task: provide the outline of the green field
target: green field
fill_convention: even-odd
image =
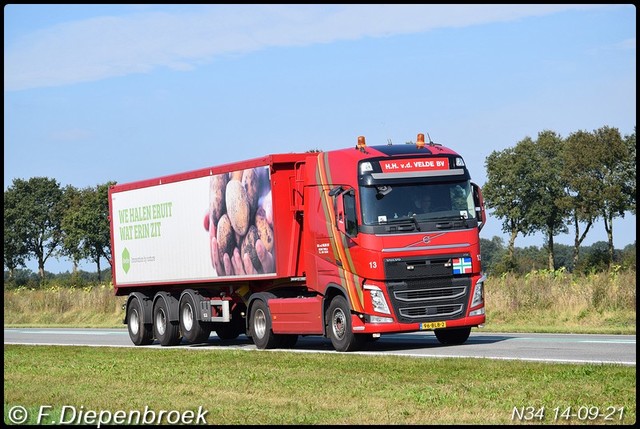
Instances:
[[[83,423],[81,412],[102,412],[105,419],[119,411],[128,415],[133,411],[173,412],[172,419],[191,411],[205,410],[206,424],[336,424],[365,425],[388,424],[499,424],[544,423],[576,424],[589,423],[632,424],[636,419],[636,367],[613,365],[584,365],[510,362],[481,359],[388,357],[360,355],[200,349],[79,347],[10,345],[4,347],[5,369],[5,422],[9,422],[7,414],[15,404],[26,407],[33,423],[68,422],[75,416]],[[569,407],[582,414],[566,419],[559,415]],[[612,415],[594,417],[596,408]],[[50,414],[37,421],[38,413]]]

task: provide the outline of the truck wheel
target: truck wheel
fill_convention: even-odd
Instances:
[[[212,324],[212,330],[215,331],[218,337],[223,340],[232,340],[245,333],[245,321],[242,315],[242,310],[240,307],[236,307],[231,314],[231,322],[216,322]]]
[[[197,319],[196,305],[192,296],[188,293],[184,294],[180,303],[180,329],[184,338],[191,344],[196,344],[206,342],[210,335],[211,330],[206,322],[202,322]]]
[[[254,302],[251,308],[250,317],[250,325],[251,335],[254,343],[258,349],[271,349],[277,347],[278,343],[278,339],[271,329],[271,318],[267,303],[259,299]]]
[[[180,334],[179,323],[169,321],[169,313],[164,299],[158,299],[154,307],[153,316],[154,314],[154,321],[153,328],[155,337],[159,340],[162,346],[170,346],[177,345],[180,341]]]
[[[150,324],[143,324],[142,313],[143,311],[142,306],[138,298],[132,298],[127,313],[127,325],[130,338],[135,345],[150,345],[153,341],[153,330]]]
[[[343,352],[356,350],[362,347],[365,339],[364,335],[358,335],[353,333],[352,328],[350,308],[346,299],[343,296],[339,295],[332,299],[326,314],[326,320],[328,324],[328,337],[330,338],[335,350]]]
[[[448,345],[458,345],[463,344],[469,337],[471,330],[470,326],[469,328],[437,329],[434,332],[436,337],[441,344]]]

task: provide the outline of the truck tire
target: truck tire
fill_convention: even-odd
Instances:
[[[228,322],[215,322],[211,324],[212,329],[221,340],[231,340],[235,339],[242,334],[246,334],[245,320],[243,317],[243,311],[247,309],[243,306],[236,306],[231,315],[231,320]]]
[[[211,328],[207,322],[203,322],[197,319],[197,307],[193,298],[189,293],[185,293],[181,299],[179,307],[180,330],[183,336],[188,343],[195,344],[206,342],[210,336]]]
[[[326,312],[327,334],[331,341],[335,350],[343,352],[357,350],[361,348],[365,341],[365,334],[354,334],[352,328],[351,315],[349,306],[347,300],[343,296],[339,295],[333,298]]]
[[[165,299],[159,298],[154,306],[153,315],[154,322],[153,325],[154,334],[162,346],[171,346],[179,344],[181,339],[180,334],[179,323],[169,321],[169,313]]]
[[[459,345],[464,343],[468,338],[472,328],[468,327],[466,328],[436,329],[434,332],[436,337],[441,344],[446,345]]]
[[[250,318],[250,326],[251,336],[255,345],[259,349],[271,349],[277,347],[279,342],[277,337],[271,330],[272,325],[270,312],[267,303],[261,299],[257,299],[251,307]]]
[[[152,325],[143,323],[143,312],[142,305],[138,298],[132,298],[129,304],[127,312],[127,327],[130,338],[133,343],[138,346],[151,344],[153,341],[153,330]]]

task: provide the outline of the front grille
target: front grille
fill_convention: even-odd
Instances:
[[[403,291],[399,291],[395,293],[395,297],[398,301],[407,302],[411,302],[427,300],[439,300],[449,298],[454,298],[462,296],[466,293],[466,287],[441,287],[443,288],[418,289]]]
[[[415,319],[439,317],[451,318],[461,313],[463,305],[459,305],[449,305],[413,307],[406,307],[399,310],[401,316],[406,318]]]
[[[388,279],[387,286],[394,310],[400,322],[409,323],[438,321],[459,318],[465,316],[471,285],[471,279],[469,275],[453,276],[451,265],[451,258],[441,258],[405,259],[398,258],[385,261],[385,273]]]

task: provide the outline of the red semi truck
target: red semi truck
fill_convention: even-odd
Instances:
[[[113,185],[109,191],[109,202],[115,295],[128,295],[124,320],[134,345],[150,345],[156,338],[162,346],[206,342],[213,330],[223,341],[246,333],[259,349],[294,347],[299,336],[316,335],[328,337],[337,351],[357,350],[367,341],[388,333],[432,331],[442,344],[464,344],[473,328],[485,323],[484,277],[481,271],[479,233],[486,220],[481,190],[472,180],[462,157],[451,149],[425,140],[421,133],[414,144],[368,146],[360,135],[354,148],[327,151],[278,154],[131,183]]]

